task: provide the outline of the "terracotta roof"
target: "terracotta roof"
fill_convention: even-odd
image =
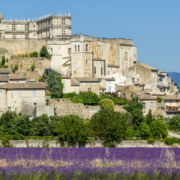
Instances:
[[[144,100],[157,100],[157,98],[156,98],[144,93],[142,93],[141,95],[140,93],[139,99]]]
[[[102,86],[100,86],[100,90],[106,90],[106,88]]]
[[[121,91],[126,87],[128,86],[118,85],[116,85],[116,89],[117,91]]]
[[[0,76],[0,81],[3,82],[8,81],[9,80],[9,76]]]
[[[167,100],[180,100],[180,97],[176,95],[167,95],[165,96],[161,96],[162,99]]]
[[[105,78],[106,81],[115,81],[115,79],[113,78]]]
[[[143,63],[139,63],[139,64],[136,65],[140,65],[151,70],[159,70],[149,65]]]
[[[75,77],[73,78],[80,82],[99,82],[99,80],[95,78],[91,77]]]
[[[78,86],[80,85],[71,80],[71,86]]]
[[[25,79],[28,79],[28,77],[24,76],[25,77],[20,76],[17,74],[11,74],[9,77],[10,80]]]
[[[11,69],[9,68],[0,68],[0,73],[12,73]]]
[[[28,82],[27,85],[24,83],[11,83],[4,85],[0,85],[0,89],[44,89],[46,88],[46,84],[43,82]]]

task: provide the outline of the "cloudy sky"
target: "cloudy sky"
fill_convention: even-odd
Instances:
[[[81,33],[95,37],[118,38],[122,38],[133,39],[134,45],[138,47],[138,56],[139,62],[146,63],[159,69],[169,72],[180,72],[180,0],[9,0],[0,2],[0,13],[3,13],[6,19],[21,19],[36,18],[50,13],[54,15],[59,14],[71,13],[72,19],[72,29],[73,33]]]

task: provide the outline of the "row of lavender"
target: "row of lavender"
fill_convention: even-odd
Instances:
[[[0,179],[71,179],[131,179],[152,180],[156,179],[169,180],[169,179],[180,180],[180,148],[171,148],[167,149],[163,148],[52,148],[0,148]]]

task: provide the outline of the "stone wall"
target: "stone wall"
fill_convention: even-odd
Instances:
[[[11,146],[16,147],[25,147],[23,148],[30,147],[47,147],[56,148],[60,148],[61,146],[59,142],[55,140],[50,141],[40,140],[10,140],[9,142]],[[157,141],[153,144],[148,144],[147,141],[143,140],[139,141],[123,141],[116,146],[119,148],[136,147],[159,148],[169,148],[173,146],[168,146],[163,143],[164,142]],[[101,143],[99,142],[94,142],[96,143],[87,144],[84,146],[82,146],[88,148],[95,147],[103,147]],[[2,148],[2,142],[0,139],[0,145]],[[176,146],[179,147],[180,147],[180,144]],[[74,146],[72,147],[76,147],[78,146]]]
[[[54,106],[55,110],[55,113],[59,116],[63,116],[67,115],[74,114],[78,115],[83,118],[91,118],[93,114],[98,112],[101,109],[100,106],[85,106],[84,104],[80,103],[74,103],[69,100],[70,99],[66,99],[62,98],[64,99],[48,99],[48,105]],[[115,106],[115,111],[122,112],[127,112],[120,106]]]

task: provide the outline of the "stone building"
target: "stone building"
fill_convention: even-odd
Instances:
[[[5,19],[3,14],[0,14],[0,39],[36,39],[53,38],[57,38],[61,36],[64,36],[71,35],[71,18],[70,14],[66,15],[55,15],[57,16],[49,15],[43,16],[43,17],[32,20],[7,20]]]

